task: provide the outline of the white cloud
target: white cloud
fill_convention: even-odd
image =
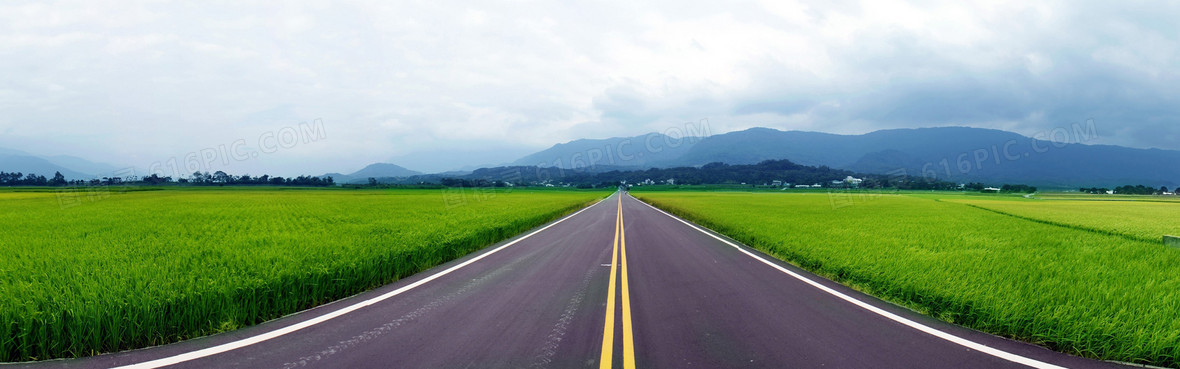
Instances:
[[[0,3],[0,114],[0,146],[51,154],[63,153],[136,166],[322,117],[330,139],[271,154],[264,159],[235,163],[235,170],[292,174],[340,171],[391,158],[432,158],[418,169],[435,170],[484,163],[468,155],[447,156],[446,151],[526,152],[575,138],[634,135],[708,118],[716,133],[753,126],[858,133],[881,128],[959,124],[1010,129],[1023,133],[1093,117],[1100,124],[1128,126],[1126,135],[1104,138],[1107,143],[1180,148],[1158,138],[1178,136],[1180,116],[1174,111],[1177,81],[1177,5],[1127,6],[1097,2],[979,2],[821,1],[544,3],[531,1],[410,3],[377,1],[366,3],[230,3],[216,4],[13,2]],[[1168,134],[1139,134],[1137,130],[1165,130]]]

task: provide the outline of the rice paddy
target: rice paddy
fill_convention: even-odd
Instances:
[[[1025,199],[997,200],[939,195],[942,200],[902,195],[869,195],[839,206],[827,194],[660,192],[633,192],[636,197],[720,232],[767,253],[863,291],[953,323],[1087,357],[1175,367],[1180,364],[1180,250],[1160,245],[1158,233],[1177,231],[1176,223],[1168,220],[1180,213],[1180,204],[1034,201]]]
[[[119,192],[0,191],[0,343],[0,362],[72,357],[157,345],[252,325],[376,287],[446,262],[554,219],[605,196],[605,192],[550,191],[375,190],[271,189],[213,189]]]
[[[1123,236],[1148,242],[1159,242],[1164,234],[1180,235],[1180,203],[1157,201],[1016,201],[991,200],[947,200],[966,204],[1014,216],[1070,227]]]

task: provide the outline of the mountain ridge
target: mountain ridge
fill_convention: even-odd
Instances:
[[[1160,149],[1142,149],[1111,145],[1091,145],[1086,143],[1098,137],[1093,128],[1069,131],[1058,141],[1039,139],[1001,130],[958,126],[887,129],[856,135],[849,135],[804,131],[782,131],[770,128],[758,127],[701,138],[684,149],[632,167],[636,169],[699,166],[714,162],[736,165],[754,164],[767,160],[788,160],[802,165],[823,166],[863,173],[882,174],[896,173],[954,182],[1026,183],[1053,188],[1075,188],[1079,186],[1113,186],[1135,183],[1174,187],[1180,184],[1180,151]],[[599,145],[624,138],[576,140],[566,144],[579,142]],[[560,144],[541,152],[565,147]]]
[[[332,177],[336,183],[364,182],[371,178],[398,178],[409,177],[424,174],[395,164],[387,163],[373,163],[357,171],[350,174],[334,173],[327,173],[319,177]]]
[[[111,164],[93,161],[70,155],[39,155],[19,150],[0,147],[0,171],[11,173],[19,172],[25,174],[35,174],[50,177],[56,172],[60,172],[68,180],[87,180],[107,176],[118,176],[121,168]]]
[[[602,139],[579,139],[556,144],[551,147],[518,159],[508,164],[512,166],[546,166],[567,169],[600,166],[627,166],[644,167],[679,157],[704,139],[696,136],[679,138],[653,132],[631,137],[614,137]]]

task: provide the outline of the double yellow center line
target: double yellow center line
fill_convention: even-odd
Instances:
[[[602,349],[600,360],[600,369],[612,368],[613,362],[615,316],[616,282],[619,281],[621,285],[620,289],[622,302],[623,365],[625,369],[635,369],[634,345],[632,331],[627,273],[625,231],[623,223],[621,201],[623,195],[619,193],[616,222],[615,235],[613,245],[606,314],[605,319]],[[621,272],[621,279],[615,279]]]

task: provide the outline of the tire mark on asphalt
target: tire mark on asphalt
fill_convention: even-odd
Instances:
[[[566,333],[569,325],[575,317],[576,314],[587,293],[589,285],[594,276],[599,269],[592,267],[586,273],[577,292],[570,300],[562,314],[547,337],[547,341],[541,347],[538,354],[534,358],[531,368],[545,368],[552,362],[552,358],[556,353],[561,341]]]

